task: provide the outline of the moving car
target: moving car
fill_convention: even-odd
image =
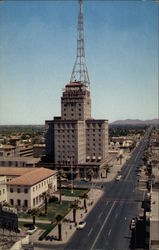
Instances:
[[[83,229],[86,225],[86,221],[80,221],[78,225],[77,224],[77,229]]]
[[[116,178],[117,182],[118,181],[120,180],[122,176],[120,175],[119,174]]]

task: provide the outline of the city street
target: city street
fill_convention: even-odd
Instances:
[[[126,162],[121,172],[122,177],[120,181],[115,180],[110,183],[102,183],[104,191],[104,193],[102,197],[92,211],[91,211],[86,220],[87,224],[85,228],[81,231],[77,231],[74,235],[70,241],[66,246],[65,249],[128,249],[130,241],[131,233],[129,226],[131,218],[137,216],[140,208],[144,193],[136,190],[136,186],[137,178],[135,172],[135,166],[141,166],[142,162],[142,156],[146,143],[146,135],[132,154],[130,159]]]

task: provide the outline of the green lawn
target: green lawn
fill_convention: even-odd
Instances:
[[[67,215],[70,210],[70,208],[71,202],[67,201],[62,201],[62,204],[61,204],[58,202],[48,203],[47,216],[41,216],[37,218],[41,219],[45,219],[44,220],[48,219],[49,220],[54,221],[57,214],[61,214],[64,218],[66,214]],[[44,215],[44,206],[42,210],[41,210]]]
[[[62,195],[75,197],[79,197],[86,193],[87,194],[89,190],[90,189],[73,189],[73,193],[71,193],[71,189],[67,189],[63,188],[62,191]]]
[[[47,220],[54,221],[57,214],[61,214],[64,217],[70,211],[70,207],[71,203],[70,201],[62,201],[62,204],[61,204],[58,202],[56,202],[48,203],[47,214],[46,216],[45,213],[44,207],[39,210],[39,215],[37,215],[35,216],[36,220]],[[32,219],[32,215],[27,213],[19,212],[18,215],[19,218]]]

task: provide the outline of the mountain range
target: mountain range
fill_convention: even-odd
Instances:
[[[117,120],[111,123],[111,125],[155,125],[159,124],[159,119],[146,120],[132,119],[127,119],[125,120]]]

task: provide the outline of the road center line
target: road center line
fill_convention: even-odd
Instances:
[[[118,216],[118,212],[115,216],[115,220]]]
[[[108,233],[108,236],[110,236],[111,230],[111,228]]]
[[[114,201],[110,210],[109,211],[109,212],[106,217],[103,224],[98,233],[96,238],[95,239],[95,240],[91,248],[90,249],[92,250],[94,247],[103,229],[112,211],[115,205],[116,201]]]
[[[125,179],[126,180],[127,180],[130,174],[130,172],[132,167],[131,166]]]
[[[99,214],[98,218],[100,218],[102,216],[103,212],[103,211]]]
[[[88,234],[88,238],[89,237],[93,230],[92,226]]]

